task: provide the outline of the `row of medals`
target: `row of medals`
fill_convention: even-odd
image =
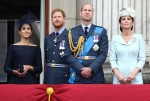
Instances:
[[[100,48],[99,47],[97,43],[98,43],[99,39],[98,40],[99,35],[98,34],[94,34],[94,38],[93,41],[94,43],[93,50],[96,51]],[[65,51],[65,40],[62,40],[60,43],[59,49],[61,50],[60,55],[61,57],[65,56],[64,49]],[[56,42],[56,38],[54,41]]]
[[[60,55],[61,57],[65,56],[64,49],[65,51],[65,40],[63,40],[60,42],[59,49],[60,51],[61,49]],[[56,37],[54,40],[55,44],[57,40],[57,39]]]
[[[98,34],[94,34],[94,39],[93,40],[94,44],[93,49],[95,51],[97,51],[99,48],[98,44],[97,44],[99,40],[98,37],[99,39],[99,35]]]
[[[100,50],[99,49],[99,47],[97,43],[98,43],[99,39],[99,35],[98,34],[94,34],[94,39],[93,40],[94,44],[93,47],[92,47],[94,51]],[[80,56],[83,56],[83,48],[80,54]]]

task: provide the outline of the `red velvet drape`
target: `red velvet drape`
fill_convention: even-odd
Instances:
[[[147,84],[143,85],[123,85],[101,84],[85,84],[61,85],[46,85],[42,84],[36,85],[21,85],[5,84],[1,84],[0,87],[0,101],[48,101],[48,95],[46,94],[46,90],[48,87],[52,87],[54,90],[54,92],[52,96],[51,97],[51,101],[150,101],[150,85]]]

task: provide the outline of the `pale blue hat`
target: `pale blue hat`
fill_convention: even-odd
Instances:
[[[122,8],[120,11],[120,15],[119,13],[120,17],[125,16],[130,16],[134,18],[135,18],[135,10],[131,8]]]

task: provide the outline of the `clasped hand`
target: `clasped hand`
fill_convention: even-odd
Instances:
[[[23,65],[23,72],[20,72],[18,68],[18,70],[15,70],[12,72],[20,77],[24,77],[27,73],[29,70],[31,66],[29,65]]]
[[[120,84],[131,84],[133,79],[133,78],[129,76],[127,79],[123,79],[123,77],[120,81],[119,79]]]
[[[88,78],[92,76],[92,69],[89,67],[85,67],[81,69],[81,75],[86,78]]]

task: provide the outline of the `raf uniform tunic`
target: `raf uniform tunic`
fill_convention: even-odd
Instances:
[[[64,29],[60,36],[59,36],[57,40],[55,40],[56,36],[55,38],[55,32],[54,32],[47,37],[45,39],[45,54],[46,64],[49,63],[59,64],[63,64],[67,65],[67,63],[63,55],[62,58],[60,54],[62,51],[58,48],[60,48],[60,43],[65,40],[66,40],[68,32],[66,29]],[[56,67],[46,66],[44,76],[44,83],[47,84],[67,84],[68,82],[69,72],[69,68],[68,66],[64,67]]]
[[[102,31],[98,38],[98,40],[99,40],[97,44],[99,47],[100,48],[96,51],[92,49],[94,48],[91,48],[87,55],[88,56],[94,56],[97,58],[88,60],[83,60],[83,62],[82,63],[78,62],[78,59],[74,57],[73,52],[72,53],[69,47],[68,48],[66,51],[66,59],[69,64],[73,69],[76,73],[76,75],[74,83],[83,84],[89,84],[104,83],[105,79],[104,81],[104,75],[103,68],[102,66],[105,61],[106,57],[107,57],[108,45],[108,39],[106,29],[105,30],[102,26],[101,29],[102,27]],[[84,31],[81,25],[80,25],[76,27],[71,29],[72,38],[74,46],[76,46],[78,42],[80,36],[83,36],[85,39],[85,43],[86,41],[89,37],[93,35],[95,27],[99,27],[101,26],[96,26],[92,24],[87,35],[87,37],[84,33]],[[93,73],[91,77],[89,78],[84,78],[81,74],[81,69],[84,67],[91,67],[93,72],[91,73]],[[69,46],[68,44],[67,46]]]

